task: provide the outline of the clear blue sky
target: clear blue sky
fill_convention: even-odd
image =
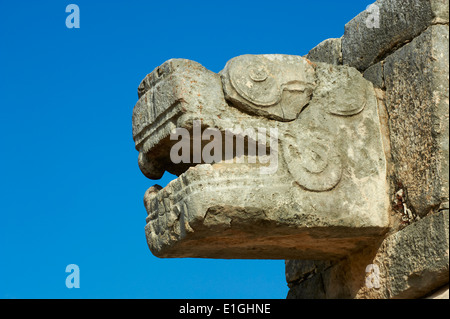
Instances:
[[[219,72],[230,58],[243,54],[277,53],[303,55],[324,39],[342,36],[344,25],[373,1],[283,1],[127,1],[123,0],[23,1],[0,0],[0,294],[0,298],[285,298],[288,290],[284,275],[284,260],[268,260],[159,259],[152,255],[147,246],[144,231],[146,213],[142,200],[145,190],[155,183],[165,186],[174,176],[166,175],[158,182],[144,177],[139,170],[131,132],[131,113],[137,98],[137,86],[147,73],[170,58],[185,58],[197,61],[213,71]],[[66,6],[72,2],[80,6],[80,29],[66,29]],[[80,268],[80,289],[68,289],[65,285],[67,264],[77,264]]]

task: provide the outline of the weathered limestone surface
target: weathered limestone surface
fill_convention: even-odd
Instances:
[[[311,50],[309,52],[306,56],[306,58],[312,61],[318,62],[322,62],[331,64],[336,65],[342,65],[342,57],[341,38],[333,38],[331,39],[327,39],[323,41]]]
[[[385,87],[384,74],[383,67],[384,61],[381,61],[371,66],[365,70],[363,74],[364,78],[365,78],[373,83],[374,87],[384,89]]]
[[[285,260],[285,270],[286,280],[289,287],[293,287],[293,286],[302,282],[325,270],[334,264],[330,261],[303,260]]]
[[[389,298],[418,298],[441,286],[449,281],[449,211],[445,210],[428,216],[420,221],[413,224],[387,238],[380,249],[384,254],[375,259],[375,263],[380,263],[381,276],[385,275],[386,292]]]
[[[371,248],[364,249],[359,252],[332,265],[326,265],[322,262],[318,263],[305,262],[300,263],[301,267],[290,262],[295,267],[287,267],[285,271],[292,273],[299,271],[300,275],[288,277],[292,286],[287,298],[371,298],[375,299],[400,298],[419,298],[449,282],[449,218],[448,209],[430,215],[419,221],[389,236],[381,243]],[[367,272],[367,265],[375,265],[379,268],[378,278],[379,286],[368,287],[366,282],[373,273]],[[304,272],[311,274],[305,277]],[[319,271],[310,271],[315,269]]]
[[[371,19],[371,15],[374,11],[365,11],[361,13],[345,25],[345,31],[342,40],[342,50],[343,64],[355,67],[359,70],[363,71],[373,64],[382,60],[397,48],[417,36],[432,24],[448,24],[449,20],[449,0],[379,0],[374,3],[379,9],[379,27],[368,28],[366,22]]]
[[[441,25],[433,25],[415,39],[386,58],[384,65],[384,76],[386,83],[386,104],[389,115],[389,124],[391,143],[391,150],[397,182],[402,184],[407,192],[409,209],[420,216],[424,216],[432,209],[437,209],[441,203],[448,202],[449,186],[449,169],[448,164],[449,152],[449,26]]]
[[[370,244],[387,231],[389,198],[387,193],[386,166],[377,108],[377,100],[372,84],[353,68],[312,62],[299,56],[275,55],[246,56],[231,59],[220,74],[213,73],[195,62],[184,60],[170,60],[158,68],[143,81],[139,89],[140,98],[133,112],[133,131],[141,169],[149,178],[157,178],[166,170],[180,176],[163,189],[155,186],[149,189],[145,196],[145,205],[148,212],[146,233],[150,250],[158,257],[255,258],[277,258],[334,259],[341,258]],[[260,142],[260,136],[243,133],[234,134],[245,141],[254,140],[273,151],[270,164],[254,163],[238,163],[236,155],[229,164],[224,156],[214,163],[173,163],[169,155],[177,140],[169,140],[169,133],[176,127],[195,133],[194,119],[201,121],[201,130],[216,129],[223,137],[237,128],[266,128],[266,142]],[[271,173],[262,173],[262,168],[269,168],[274,162],[277,166]],[[269,133],[270,129],[278,129],[276,139]],[[247,148],[243,155],[245,160],[249,158]],[[190,145],[191,156],[196,148]]]
[[[309,61],[296,56],[278,55],[245,55],[231,59],[226,65],[221,74],[224,91],[226,100],[249,114],[258,115],[281,121],[290,121],[295,120],[303,109],[309,102],[316,85],[316,76],[314,68]]]
[[[190,123],[191,127],[193,119],[200,119],[203,107],[207,105],[214,105],[218,106],[217,112],[220,112],[220,108],[224,102],[222,90],[220,84],[220,78],[196,62],[183,59],[172,59],[157,68],[144,79],[139,86],[138,91],[139,99],[133,110],[133,138],[136,145],[136,149],[140,151],[138,160],[140,169],[146,177],[153,179],[160,179],[166,170],[174,174],[179,174],[187,169],[188,165],[173,165],[169,158],[170,147],[176,142],[169,140],[170,132],[178,127],[184,127]]]

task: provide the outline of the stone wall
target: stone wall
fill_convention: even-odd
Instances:
[[[372,82],[377,92],[379,116],[383,129],[391,199],[391,229],[378,244],[340,260],[286,260],[286,279],[290,288],[287,298],[437,298],[448,297],[449,263],[449,92],[449,0],[378,0],[373,5],[346,24],[344,35],[338,39],[327,39],[311,50],[306,57],[312,61],[351,66],[359,70],[365,78]]]

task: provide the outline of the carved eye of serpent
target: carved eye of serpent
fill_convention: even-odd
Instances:
[[[299,185],[307,190],[320,192],[330,190],[338,184],[342,175],[342,164],[339,155],[335,150],[336,148],[332,140],[326,137],[331,133],[315,132],[304,134],[296,138],[290,137],[283,144],[283,149],[287,156],[285,156],[287,163],[288,169],[291,174]]]
[[[277,80],[275,78],[274,74],[276,74],[275,70],[272,70],[273,67],[266,63],[258,56],[247,56],[239,60],[239,66],[230,68],[230,82],[234,89],[243,97],[247,100],[260,106],[269,106],[274,105],[280,101],[282,91]]]
[[[269,74],[267,68],[263,65],[250,65],[248,69],[249,77],[255,82],[261,82],[266,80]]]

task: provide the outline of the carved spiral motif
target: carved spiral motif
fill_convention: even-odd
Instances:
[[[307,190],[320,192],[330,190],[338,184],[342,175],[342,163],[339,155],[333,145],[333,141],[327,137],[326,133],[320,132],[311,132],[306,134],[302,134],[296,138],[289,138],[283,145],[284,151],[287,156],[284,158],[291,158],[287,163],[289,171],[299,185]],[[331,134],[328,131],[328,136]]]
[[[230,67],[230,81],[233,87],[239,94],[247,100],[259,106],[270,106],[278,103],[281,99],[281,95],[282,91],[274,75],[276,72],[271,65],[267,64],[259,56],[247,56],[235,62],[240,64],[241,67]]]
[[[265,81],[268,77],[269,74],[267,68],[263,65],[251,65],[250,67],[249,65],[248,71],[249,77],[255,82],[260,82]]]

